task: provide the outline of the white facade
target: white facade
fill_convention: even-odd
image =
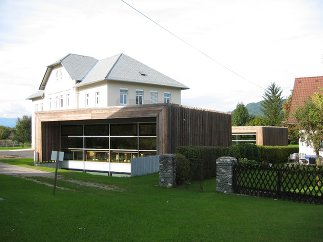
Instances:
[[[105,80],[83,86],[79,86],[75,85],[75,81],[71,79],[66,71],[62,66],[52,71],[46,85],[43,97],[39,98],[33,100],[34,107],[34,111],[38,112],[54,110],[60,110],[84,108],[92,108],[113,106],[136,105],[136,94],[138,90],[142,91],[143,97],[141,104],[145,104],[162,103],[166,102],[165,95],[170,98],[169,102],[177,104],[181,104],[181,90],[177,88],[128,82],[122,82]],[[126,104],[120,103],[120,90],[127,90],[127,100]]]
[[[315,154],[313,146],[308,146],[304,141],[303,143],[300,139],[299,141],[299,154],[300,158],[304,158],[308,159],[310,157],[316,157],[316,154]],[[323,150],[321,147],[321,150],[319,152],[319,156],[323,157]]]

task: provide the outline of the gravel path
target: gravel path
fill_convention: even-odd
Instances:
[[[15,176],[32,177],[38,176],[47,177],[54,177],[54,173],[46,172],[47,171],[42,171],[30,168],[13,165],[8,164],[0,162],[0,174],[3,174]]]
[[[0,150],[0,158],[14,158],[18,157],[23,158],[33,158],[34,156],[34,150],[32,149],[23,149],[19,150]]]
[[[54,179],[54,173],[50,172],[42,171],[30,168],[13,165],[8,164],[0,162],[0,174],[15,176],[28,180],[41,184],[48,186],[54,186],[51,184],[46,182],[38,181],[37,179],[33,179],[33,177],[45,177]],[[76,184],[81,186],[94,188],[109,191],[124,191],[124,190],[114,185],[100,184],[91,182],[87,182],[78,180],[70,179],[64,179],[63,177],[59,177],[58,180],[71,183]],[[57,187],[58,189],[69,190],[71,190],[70,189],[62,187]]]

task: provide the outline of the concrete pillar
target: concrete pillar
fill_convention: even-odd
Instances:
[[[160,155],[160,170],[159,174],[160,178],[159,179],[159,183],[161,187],[172,187],[176,186],[176,166],[175,155],[171,154],[166,154],[164,155]]]
[[[237,163],[237,159],[232,157],[221,157],[216,160],[216,191],[224,193],[233,193],[233,168]]]

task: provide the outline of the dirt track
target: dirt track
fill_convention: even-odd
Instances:
[[[34,156],[34,150],[32,149],[24,149],[20,150],[4,150],[6,151],[0,150],[0,158],[33,158]]]

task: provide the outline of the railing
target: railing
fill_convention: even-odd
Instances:
[[[159,155],[155,156],[153,156],[141,157],[132,159],[131,164],[131,176],[138,176],[155,173],[159,171]]]
[[[323,167],[319,166],[309,165],[307,166],[295,164],[290,164],[270,166],[249,165],[243,164],[239,164],[233,167],[233,188],[235,193],[257,196],[271,197],[277,199],[285,199],[319,204],[323,204]]]

